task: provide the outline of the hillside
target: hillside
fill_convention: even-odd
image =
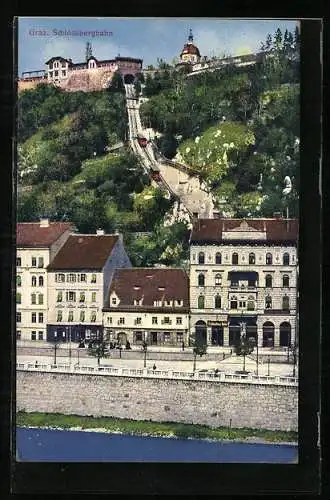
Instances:
[[[149,99],[140,107],[143,123],[163,134],[157,145],[165,156],[183,161],[192,167],[207,184],[223,212],[233,216],[272,216],[274,211],[283,211],[287,202],[282,196],[284,177],[288,175],[293,181],[294,189],[288,201],[291,215],[298,215],[299,161],[299,32],[282,34],[278,29],[272,38],[270,34],[262,47],[263,59],[254,66],[243,68],[229,65],[222,69],[188,78],[180,72],[159,71],[153,79],[147,77],[142,94]]]

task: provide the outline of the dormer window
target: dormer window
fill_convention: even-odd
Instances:
[[[172,301],[170,300],[166,300],[166,306],[172,306]]]
[[[176,305],[178,306],[182,306],[183,301],[181,300],[176,300]]]
[[[117,298],[115,297],[114,296],[111,300],[111,304],[114,305],[118,304],[117,303]]]
[[[140,299],[134,299],[134,305],[138,306],[142,305],[142,300]]]

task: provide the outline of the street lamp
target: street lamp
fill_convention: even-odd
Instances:
[[[292,192],[292,182],[289,176],[285,176],[284,181],[285,188],[281,191],[285,198],[286,197]],[[286,198],[287,203],[286,212],[286,217],[288,220],[289,216],[289,211],[288,198]]]

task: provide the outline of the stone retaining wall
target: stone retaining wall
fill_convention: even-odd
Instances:
[[[178,380],[108,376],[66,373],[27,372],[18,370],[17,375],[17,410],[23,410],[27,412],[41,412],[70,414],[92,416],[108,416],[138,420],[167,421],[222,426],[242,427],[289,431],[297,431],[298,419],[297,415],[298,403],[298,388],[282,385],[266,385],[225,382],[221,383],[199,380]]]

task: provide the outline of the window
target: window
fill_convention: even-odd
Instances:
[[[112,324],[112,317],[107,317],[107,320],[108,324]]]
[[[172,301],[170,300],[166,300],[166,306],[172,306]]]
[[[39,323],[43,323],[44,317],[43,313],[39,313],[38,316],[38,321]]]
[[[266,256],[266,264],[268,265],[272,265],[273,259],[272,260],[272,255],[271,253],[267,253]]]
[[[31,295],[31,304],[36,304],[36,294],[34,293],[32,294]]]
[[[36,257],[32,257],[31,262],[32,267],[36,267],[37,263]]]
[[[34,287],[37,285],[37,280],[36,276],[32,276],[31,281],[31,286]]]
[[[16,302],[17,304],[21,304],[21,293],[17,293],[16,296]]]
[[[80,281],[82,282],[86,282],[86,274],[80,274]]]
[[[181,332],[177,332],[177,342],[182,342],[183,340],[183,333]]]
[[[16,315],[16,322],[19,323],[21,322],[21,317],[22,319],[21,312],[17,312]]]
[[[57,322],[61,322],[62,320],[63,315],[61,310],[57,312]]]
[[[255,264],[255,255],[254,253],[250,253],[249,256],[249,264]]]
[[[73,311],[69,311],[68,316],[68,322],[72,322],[73,320]]]
[[[181,325],[182,323],[182,318],[181,317],[177,317],[176,320],[176,324]]]
[[[177,306],[182,306],[183,302],[182,300],[177,300],[176,303]]]
[[[266,287],[268,288],[272,288],[272,276],[270,275],[266,275],[265,281],[266,283]]]
[[[284,296],[282,300],[282,309],[285,310],[289,310],[290,306],[289,308],[289,298],[288,296]]]
[[[283,287],[289,287],[289,276],[287,275],[283,275]]]
[[[158,324],[158,318],[156,317],[152,317],[152,324]]]
[[[21,332],[22,331],[18,330],[16,332],[16,338],[17,340],[21,340]]]
[[[32,313],[31,315],[31,319],[32,323],[36,323],[36,313]]]
[[[266,295],[265,302],[265,308],[267,309],[271,309],[272,307],[272,298],[268,295],[267,297]]]
[[[91,279],[91,283],[96,283],[96,274],[92,274]]]
[[[217,252],[215,258],[215,263],[217,264],[221,264],[222,260],[221,257],[221,253],[219,252]]]
[[[141,321],[141,317],[138,317],[137,319],[136,317],[135,324],[140,325],[141,325],[142,319]]]
[[[17,275],[16,277],[16,281],[17,287],[20,287],[22,284],[22,280],[20,275]]]
[[[62,273],[58,273],[60,274],[56,274],[55,277],[55,282],[64,282],[65,280],[65,275]]]
[[[55,76],[58,76],[58,70],[55,70],[54,73]]]
[[[119,320],[119,324],[125,324],[125,318],[124,317],[120,317]]]
[[[38,301],[39,305],[42,305],[43,303],[43,294],[39,294],[38,297]]]
[[[231,296],[230,304],[230,308],[233,309],[237,309],[238,305],[237,298],[238,297],[234,296],[232,298]]]
[[[198,277],[198,286],[204,287],[205,285],[205,275],[203,274],[199,274]]]
[[[70,292],[66,292],[66,300],[69,301],[75,302],[76,300],[76,292],[72,291],[68,291]]]
[[[85,311],[80,311],[80,321],[83,322],[85,321]]]
[[[111,300],[112,305],[116,305],[117,303],[117,298],[115,297],[114,296]]]
[[[38,340],[43,340],[43,331],[39,331],[38,334]]]
[[[44,280],[43,276],[39,276],[38,280],[38,284],[41,288],[44,284]]]
[[[231,288],[238,288],[239,284],[238,280],[234,278],[234,280],[233,278],[230,284]]]
[[[67,275],[67,282],[76,282],[76,275],[72,273],[71,273]]]
[[[164,341],[165,343],[170,342],[171,338],[170,339],[170,334],[169,332],[165,332],[164,335]]]
[[[62,75],[63,77],[66,76],[66,71],[64,70],[62,70]]]
[[[80,292],[80,296],[79,301],[81,303],[85,302],[85,292]]]
[[[245,308],[246,306],[246,301],[239,301],[239,308]]]
[[[204,309],[205,305],[205,297],[202,295],[201,294],[198,298],[198,309]]]
[[[16,260],[16,265],[17,267],[21,267],[21,257],[17,257]]]
[[[38,266],[39,268],[43,268],[44,266],[44,259],[43,257],[39,257],[38,260]]]
[[[63,294],[62,291],[59,291],[57,294],[57,302],[62,302],[63,298]]]
[[[221,274],[216,274],[215,277],[215,285],[217,286],[221,285]]]
[[[255,308],[255,303],[254,298],[253,296],[249,296],[248,298],[247,307],[248,310],[254,310]]]
[[[35,341],[36,339],[36,331],[32,331],[31,334],[31,340]]]
[[[96,302],[96,292],[92,292],[91,297],[91,302]]]
[[[284,253],[283,256],[283,265],[287,265],[285,266],[289,265],[289,255],[288,253]]]
[[[170,324],[170,318],[168,317],[164,317],[164,324]]]
[[[237,253],[233,253],[232,258],[232,263],[233,265],[237,265],[238,263],[238,255]]]
[[[135,332],[135,341],[137,342],[142,341],[142,332]]]
[[[216,309],[220,309],[221,307],[221,298],[218,294],[215,298],[215,307]]]
[[[248,280],[248,288],[255,288],[256,284],[257,283],[253,280]]]
[[[200,252],[198,255],[198,263],[200,264],[204,264],[205,262],[205,256],[204,252]]]

